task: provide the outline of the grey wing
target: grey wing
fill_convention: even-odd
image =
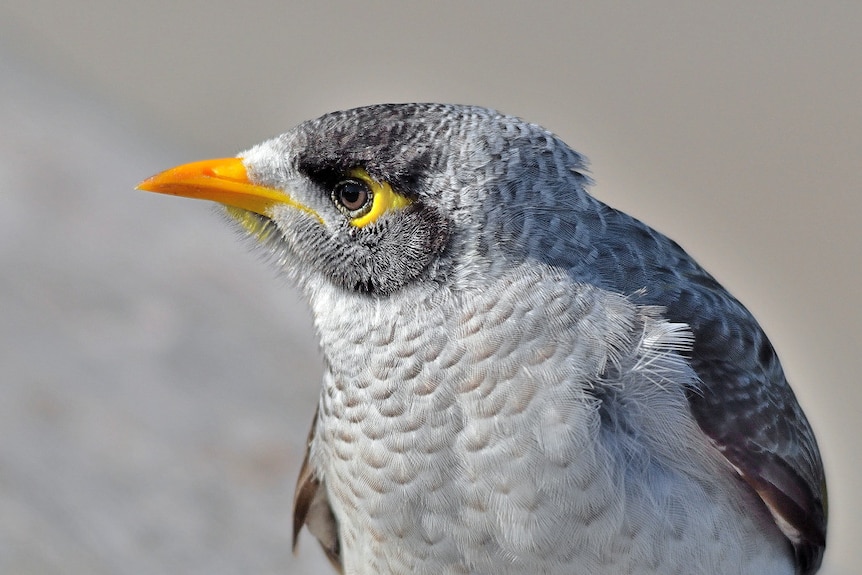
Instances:
[[[317,538],[330,562],[339,573],[343,572],[338,524],[329,503],[325,485],[315,473],[309,462],[309,450],[315,433],[318,414],[316,410],[308,438],[306,452],[298,478],[294,499],[293,526],[293,546],[295,551],[300,531],[306,525],[310,532]]]
[[[810,575],[819,568],[825,547],[827,515],[826,483],[820,454],[810,426],[786,380],[774,348],[750,312],[672,240],[639,221],[590,197],[591,209],[578,215],[579,240],[566,251],[555,245],[542,246],[539,257],[551,265],[566,267],[572,277],[628,296],[637,303],[663,306],[670,321],[689,324],[694,336],[691,362],[703,385],[689,393],[690,406],[699,425],[747,483],[756,491],[793,547],[799,575]]]
[[[774,349],[759,326],[735,299],[718,306],[719,315],[710,320],[694,319],[690,324],[695,335],[692,364],[703,383],[699,393],[690,392],[689,399],[694,416],[701,427],[741,476],[759,495],[792,545],[795,553],[798,573],[804,575],[815,573],[821,564],[825,547],[827,512],[827,497],[824,471],[814,434],[786,379]]]
[[[688,398],[697,423],[748,484],[756,491],[793,547],[799,575],[809,575],[816,572],[821,563],[825,547],[827,515],[827,493],[822,461],[812,429],[786,379],[775,350],[751,313],[674,242],[635,220],[631,220],[641,231],[638,246],[615,247],[614,254],[623,262],[637,262],[637,270],[628,269],[625,280],[618,275],[617,287],[624,284],[629,294],[644,288],[634,299],[665,307],[669,321],[688,323],[694,335],[691,363],[702,383],[698,390],[690,390]],[[630,278],[641,278],[643,285],[630,284]],[[638,251],[637,257],[624,253],[626,249]]]

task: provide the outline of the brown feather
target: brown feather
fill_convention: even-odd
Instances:
[[[306,452],[298,478],[294,500],[293,527],[293,549],[296,550],[299,534],[303,526],[307,526],[310,532],[317,538],[330,562],[339,573],[343,573],[343,567],[340,552],[340,541],[337,521],[333,513],[327,497],[325,485],[316,474],[309,462],[311,444],[314,437],[318,415],[316,410],[307,441]]]

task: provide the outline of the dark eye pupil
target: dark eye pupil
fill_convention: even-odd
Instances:
[[[363,182],[352,180],[348,180],[339,183],[336,189],[336,196],[340,204],[348,210],[353,211],[360,209],[367,203],[370,194],[367,185]]]

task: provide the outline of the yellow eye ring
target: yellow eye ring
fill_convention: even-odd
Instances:
[[[351,224],[356,227],[363,227],[377,220],[383,215],[394,209],[400,209],[410,205],[412,200],[395,192],[388,182],[380,182],[374,179],[362,168],[355,168],[348,173],[350,179],[338,184],[336,189],[344,183],[350,182],[354,184],[367,186],[368,196],[358,210],[350,210],[345,204],[346,215],[351,218]],[[359,192],[358,188],[353,187],[350,191],[350,196],[346,199],[362,199],[359,197],[354,198],[353,194]],[[342,206],[341,202],[337,199],[337,205]],[[335,191],[332,195],[335,199]],[[355,204],[351,201],[350,206]]]
[[[337,183],[332,192],[332,197],[333,201],[341,212],[347,217],[351,219],[355,219],[364,216],[372,209],[374,194],[368,183],[362,180],[356,179],[347,179]]]

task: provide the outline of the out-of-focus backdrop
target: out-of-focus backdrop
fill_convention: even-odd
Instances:
[[[830,485],[830,536],[824,573],[834,575],[860,572],[860,388],[857,363],[862,349],[862,160],[862,4],[847,2],[608,3],[604,2],[332,2],[151,0],[146,2],[4,0],[0,13],[0,572],[52,574],[247,573],[326,573],[325,561],[307,533],[296,557],[289,551],[292,487],[319,384],[320,362],[307,313],[293,290],[236,238],[207,204],[132,191],[136,182],[166,167],[204,157],[230,155],[325,111],[384,101],[441,101],[483,104],[544,124],[591,159],[597,197],[642,219],[678,240],[753,310],[770,335],[821,442]]]

